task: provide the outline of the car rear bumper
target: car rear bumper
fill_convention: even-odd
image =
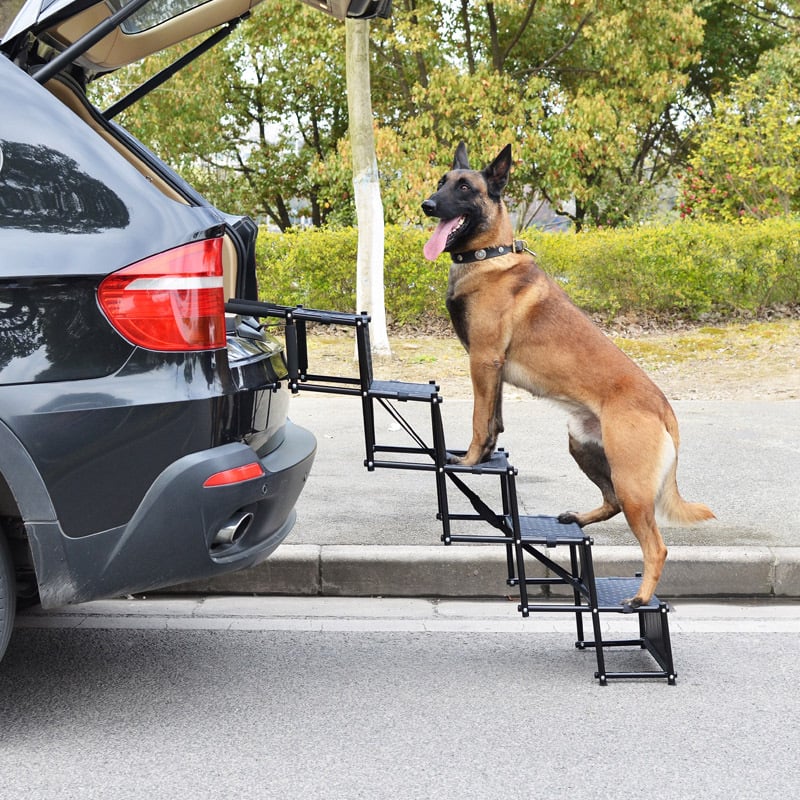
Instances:
[[[265,559],[287,536],[295,521],[294,506],[311,469],[317,446],[313,434],[287,421],[285,439],[279,447],[260,459],[246,444],[233,443],[186,455],[163,470],[148,490],[134,515],[126,525],[80,538],[66,537],[57,521],[26,522],[38,580],[42,606],[47,607],[151,590],[188,581],[202,579],[254,565]],[[207,479],[214,474],[259,461],[264,475],[221,486],[203,486]],[[215,544],[215,536],[232,520],[243,521],[233,542]]]

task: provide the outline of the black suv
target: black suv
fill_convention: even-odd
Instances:
[[[249,12],[252,0],[28,0],[0,40],[0,658],[10,637],[18,597],[47,607],[148,590],[248,567],[266,558],[288,534],[295,519],[294,507],[313,462],[314,436],[287,420],[288,395],[283,345],[266,334],[254,319],[225,313],[226,300],[257,300],[254,251],[257,228],[250,218],[222,214],[85,96],[89,80],[206,30],[214,31]],[[338,17],[385,15],[388,1],[308,1]]]

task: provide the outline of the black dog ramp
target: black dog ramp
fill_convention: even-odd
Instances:
[[[575,616],[578,649],[594,649],[597,661],[596,679],[604,686],[611,679],[664,678],[672,685],[676,680],[668,624],[668,605],[655,597],[645,606],[632,610],[622,605],[622,600],[635,594],[640,582],[634,578],[595,578],[590,539],[576,523],[561,524],[556,517],[519,515],[516,485],[517,470],[509,462],[509,453],[499,449],[488,461],[471,467],[452,463],[452,456],[464,453],[447,450],[441,419],[439,387],[433,382],[422,384],[374,379],[369,334],[370,316],[249,301],[232,301],[226,304],[227,313],[282,319],[285,328],[287,377],[291,391],[313,391],[357,397],[361,399],[365,441],[365,465],[370,472],[378,468],[433,471],[437,489],[438,511],[444,545],[463,543],[500,544],[506,548],[507,584],[520,589],[520,612],[525,618],[532,613],[571,613]],[[309,325],[333,325],[353,328],[358,356],[358,375],[348,376],[311,373],[308,361],[307,330]],[[606,649],[633,647],[649,652],[660,669],[652,670],[607,671],[605,663]],[[380,409],[388,414],[412,440],[408,447],[376,441],[375,413]],[[616,640],[604,639],[601,620],[604,616],[625,614],[638,620],[638,636]],[[398,407],[421,402],[429,407],[430,439],[424,439]],[[499,512],[470,485],[470,481],[484,482],[487,477],[499,478]],[[451,510],[447,488],[455,487],[473,510],[467,512]],[[546,577],[526,577],[525,559],[531,557],[545,566]],[[550,558],[556,547],[568,550],[568,566]],[[590,614],[594,640],[584,636],[583,614]],[[541,601],[531,602],[528,586],[540,586]],[[568,588],[563,600],[551,591],[560,586]]]
[[[632,609],[624,604],[625,600],[635,595],[640,583],[639,578],[599,577],[595,575],[592,553],[593,540],[575,523],[561,524],[557,518],[544,516],[522,516],[518,521],[523,554],[542,563],[552,577],[546,580],[551,587],[560,584],[571,589],[572,601],[531,603],[522,590],[520,609],[523,615],[545,612],[566,612],[575,614],[577,636],[576,647],[580,649],[594,648],[597,660],[596,677],[602,686],[612,679],[663,678],[672,686],[676,681],[668,623],[668,605],[654,596],[647,605]],[[622,671],[608,671],[606,664],[606,649],[628,647],[647,650],[659,668]],[[603,632],[603,618],[609,614],[622,615],[638,622],[638,635],[623,639],[607,639]],[[558,563],[547,554],[559,547],[569,549],[569,566]],[[590,614],[594,640],[584,637],[583,614]]]

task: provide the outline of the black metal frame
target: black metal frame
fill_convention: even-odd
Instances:
[[[592,539],[575,523],[560,523],[554,516],[520,516],[516,485],[517,472],[504,449],[496,451],[488,461],[472,467],[448,463],[449,456],[462,454],[446,448],[440,409],[442,399],[437,385],[374,380],[369,335],[369,316],[237,300],[225,304],[228,312],[259,317],[276,317],[284,320],[289,387],[295,393],[303,390],[361,397],[365,439],[365,467],[371,471],[380,468],[434,471],[443,544],[466,543],[499,543],[506,548],[507,584],[519,588],[520,600],[518,609],[524,618],[531,613],[574,613],[578,649],[594,649],[597,662],[596,679],[605,686],[609,679],[664,678],[673,686],[676,681],[667,619],[669,606],[654,596],[648,604],[632,612],[620,601],[636,593],[639,583],[636,578],[596,577],[592,557]],[[345,377],[309,373],[307,338],[308,322],[354,327],[359,366],[359,376]],[[648,651],[660,668],[656,670],[607,671],[605,661],[606,648],[635,647]],[[384,445],[375,440],[375,402],[385,410],[411,438],[413,446]],[[601,614],[637,614],[639,636],[627,639],[606,640],[602,634]],[[432,442],[428,445],[394,403],[427,402],[430,406]],[[468,485],[467,476],[498,476],[500,483],[500,513],[496,511]],[[552,599],[532,604],[527,589],[531,586],[566,586],[572,590],[572,601],[557,602]],[[451,512],[447,487],[454,486],[473,508],[471,513]],[[531,557],[547,568],[547,577],[526,577],[525,556]],[[544,553],[558,547],[569,548],[569,567],[564,567]],[[585,638],[583,614],[591,614],[593,640]],[[460,523],[481,522],[479,533],[463,532]]]

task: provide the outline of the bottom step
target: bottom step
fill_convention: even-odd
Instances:
[[[595,676],[604,686],[609,679],[666,678],[669,685],[675,685],[677,676],[674,667],[668,621],[669,605],[653,596],[649,603],[631,611],[630,606],[622,606],[622,601],[634,595],[639,588],[640,578],[613,577],[609,578],[596,578],[595,583],[598,608],[598,624],[594,626],[596,641],[579,640],[575,645],[581,649],[595,648],[597,652],[598,670]],[[655,670],[611,671],[605,668],[605,649],[617,647],[636,647],[648,651],[660,669]],[[624,640],[610,640],[603,637],[599,617],[604,612],[635,614],[638,618],[638,637]]]

